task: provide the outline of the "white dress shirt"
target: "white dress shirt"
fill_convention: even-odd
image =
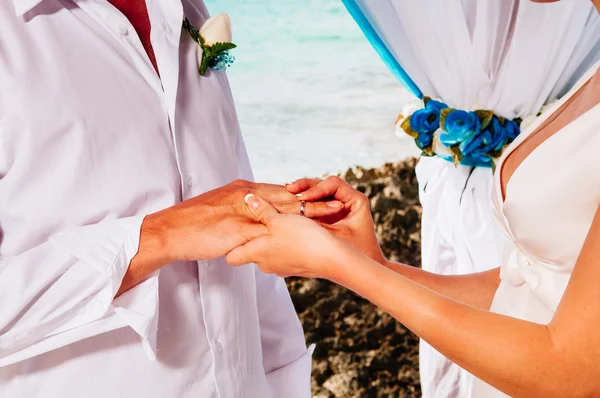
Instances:
[[[226,75],[210,71],[203,77],[197,73],[196,44],[182,28],[184,15],[198,28],[209,17],[201,0],[147,0],[153,46],[160,74],[159,79],[134,29],[125,16],[105,0],[0,0],[0,397],[127,397],[172,398],[185,397],[310,398],[311,349],[307,351],[302,329],[282,279],[263,274],[253,265],[233,269],[223,259],[171,264],[119,298],[112,300],[138,247],[140,225],[144,216],[251,174]]]

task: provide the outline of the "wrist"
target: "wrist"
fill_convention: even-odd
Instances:
[[[374,278],[380,279],[382,271],[389,272],[389,270],[365,254],[348,246],[346,250],[338,251],[339,254],[334,261],[333,271],[329,279],[333,282],[355,292],[360,295],[364,295],[364,289],[373,286],[373,282]]]
[[[393,268],[393,264],[398,264],[393,262],[392,262],[384,258],[383,262],[381,262],[381,266],[382,265],[387,268]]]
[[[337,284],[344,285],[344,281],[351,271],[350,266],[349,265],[353,263],[352,259],[356,257],[356,255],[363,256],[360,252],[355,249],[341,240],[335,239],[333,246],[328,252],[328,257],[327,262],[329,265],[324,273],[323,277]]]
[[[165,237],[154,215],[150,215],[145,217],[141,225],[138,251],[131,261],[127,270],[121,282],[121,285],[116,295],[117,297],[135,286],[143,280],[150,274],[154,272],[170,262],[169,259]]]
[[[385,257],[379,245],[380,244],[377,244],[372,255],[370,256],[373,260],[382,265],[387,267],[388,263],[388,261]]]
[[[177,260],[173,250],[173,246],[170,242],[170,237],[169,230],[164,211],[151,214],[145,217],[141,227],[140,240],[140,245],[138,255],[144,258],[151,266],[155,270],[160,268],[165,265]]]

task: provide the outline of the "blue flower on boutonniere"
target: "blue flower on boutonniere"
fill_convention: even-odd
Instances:
[[[198,61],[200,74],[204,76],[209,67],[218,72],[225,70],[232,65],[235,59],[230,53],[231,50],[237,47],[232,41],[232,30],[230,17],[226,14],[218,14],[205,22],[199,30],[195,28],[186,17],[183,23],[183,28],[190,33],[192,37],[198,44]]]

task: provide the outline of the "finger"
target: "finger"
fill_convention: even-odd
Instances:
[[[282,189],[285,187],[284,186],[279,184],[261,183],[254,183],[253,189]]]
[[[311,201],[321,200],[328,197],[333,196],[335,199],[345,203],[349,202],[356,195],[360,195],[360,192],[357,191],[345,181],[338,177],[332,176],[318,184],[301,193],[296,195],[300,200]]]
[[[268,226],[270,220],[279,215],[279,214],[275,207],[269,202],[253,194],[248,194],[245,198],[245,202],[246,202],[250,210],[259,221],[263,224]]]
[[[226,259],[227,263],[233,266],[240,266],[251,263],[259,263],[261,258],[261,253],[264,253],[268,243],[267,237],[260,237],[236,248],[226,255]]]
[[[305,191],[315,186],[324,180],[316,178],[304,178],[291,183],[286,183],[285,188],[289,193],[293,194],[297,194]]]
[[[330,201],[326,202],[306,202],[304,215],[309,218],[315,218],[313,219],[339,214],[344,208],[343,203],[339,201]],[[288,202],[281,202],[273,203],[273,206],[277,209],[279,213],[286,214],[301,214],[301,202],[296,199],[294,201]]]
[[[280,189],[284,188],[283,185],[276,184],[262,183],[255,182],[241,179],[231,182],[231,186],[232,185],[239,188],[258,189],[274,189],[278,188]]]
[[[258,238],[264,236],[268,234],[268,228],[261,223],[257,223],[249,219],[244,225],[240,233],[243,239],[247,242]]]
[[[282,186],[269,186],[266,184],[258,184],[255,188],[251,190],[252,193],[272,203],[277,202],[290,201],[296,199],[294,194],[289,192]]]

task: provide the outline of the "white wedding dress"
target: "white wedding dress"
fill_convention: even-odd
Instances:
[[[517,147],[584,84],[589,80],[600,66],[597,62],[572,90],[520,135],[501,157],[495,174],[492,198],[492,212],[498,224],[509,240],[501,269],[501,281],[490,311],[541,324],[547,324],[551,321],[563,295],[600,201],[600,157],[597,152],[600,147],[600,103],[577,119],[542,142],[520,165],[509,180],[503,201],[500,177],[502,164],[508,155]],[[476,380],[472,396],[476,398],[498,398],[507,396],[480,380]]]

